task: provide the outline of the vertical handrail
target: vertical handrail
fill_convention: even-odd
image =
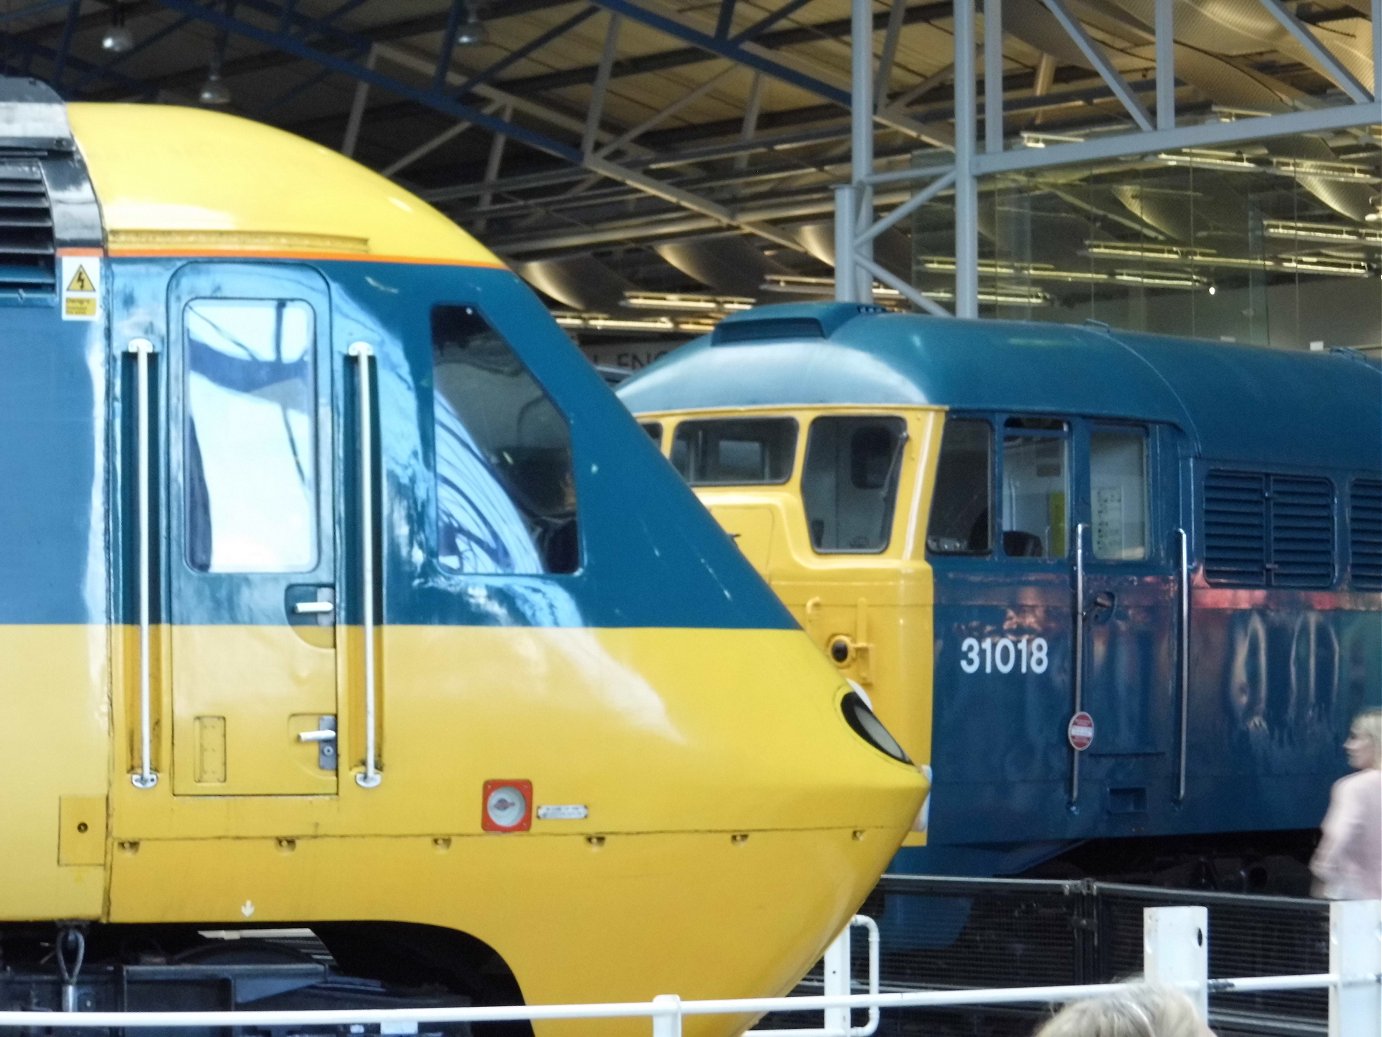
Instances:
[[[1185,799],[1187,784],[1187,758],[1189,683],[1190,566],[1187,531],[1179,527],[1176,531],[1179,539],[1180,549],[1179,679],[1180,711],[1177,803]]]
[[[1076,557],[1075,584],[1073,675],[1074,707],[1073,713],[1079,713],[1082,709],[1084,665],[1085,577],[1084,541],[1087,523],[1078,523],[1075,529],[1075,553]],[[1081,751],[1071,745],[1070,806],[1077,804],[1079,792],[1079,772]]]
[[[134,356],[136,371],[136,445],[138,553],[139,677],[140,707],[140,770],[130,776],[133,786],[143,789],[153,788],[159,779],[152,766],[151,667],[152,532],[151,481],[149,361],[154,351],[153,343],[147,338],[134,338],[127,344],[127,352]]]
[[[350,344],[348,354],[359,363],[359,494],[361,541],[362,626],[365,699],[365,771],[355,775],[356,784],[363,788],[376,788],[382,780],[378,767],[377,746],[377,719],[375,651],[374,491],[373,480],[373,415],[370,364],[375,352],[368,343],[362,341]]]

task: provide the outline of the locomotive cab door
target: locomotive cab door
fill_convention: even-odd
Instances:
[[[1177,554],[1170,535],[1166,496],[1174,496],[1176,481],[1170,430],[1142,424],[1089,421],[1079,423],[1072,537],[1077,633],[1073,714],[1084,712],[1093,724],[1071,722],[1072,797],[1112,816],[1124,815],[1131,831],[1164,808],[1169,798],[1172,737],[1176,718]],[[1080,764],[1085,764],[1085,789],[1080,789]],[[1089,739],[1082,753],[1074,744]]]
[[[173,750],[172,789],[178,795],[334,794],[337,787],[335,732],[337,710],[336,601],[328,289],[318,273],[305,268],[226,263],[188,265],[173,277],[169,292],[168,381],[168,578]]]

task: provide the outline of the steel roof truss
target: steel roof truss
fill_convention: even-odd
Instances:
[[[1154,127],[1150,116],[1123,78],[1109,61],[1103,50],[1088,34],[1081,23],[1071,15],[1063,0],[1042,0],[1080,50],[1095,68],[1141,129],[1150,130]]]
[[[1374,100],[1365,87],[1325,49],[1303,23],[1278,0],[1259,0],[1267,11],[1307,52],[1317,65],[1319,70],[1354,101],[1361,104]],[[1376,25],[1374,21],[1374,35],[1376,35]]]

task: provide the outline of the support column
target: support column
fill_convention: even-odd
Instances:
[[[1173,0],[1156,0],[1155,17],[1156,105],[1155,117],[1157,129],[1174,129],[1176,120],[1175,105],[1174,30]]]
[[[955,316],[971,318],[978,316],[978,237],[977,222],[978,192],[973,163],[977,140],[977,93],[975,85],[975,51],[976,31],[975,0],[956,0],[954,7],[955,29],[955,116],[956,130],[955,153],[956,180],[955,187],[955,249],[956,271]]]
[[[852,177],[855,209],[852,216],[853,230],[849,242],[850,252],[871,261],[873,257],[872,241],[858,243],[858,232],[873,223],[872,187],[867,182],[873,171],[874,138],[873,133],[874,102],[872,41],[873,35],[873,13],[871,0],[852,0],[851,42],[852,52],[851,103],[852,143]],[[871,302],[873,278],[864,268],[851,260],[854,271],[853,301]],[[839,257],[837,241],[837,265]]]

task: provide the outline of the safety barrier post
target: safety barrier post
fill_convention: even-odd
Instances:
[[[1207,949],[1208,927],[1207,908],[1193,906],[1144,908],[1144,974],[1148,982],[1183,988],[1191,999],[1201,1019],[1208,1020],[1208,982]]]
[[[1382,912],[1382,900],[1336,901],[1330,904],[1330,974],[1335,978],[1329,989],[1329,1037],[1376,1037],[1382,1013]]]
[[[829,996],[846,996],[851,994],[851,923],[846,925],[826,950],[823,962],[824,968],[824,995]],[[824,1031],[829,1034],[848,1035],[851,1025],[851,1011],[848,1006],[825,1008],[824,1013]]]
[[[682,1006],[681,997],[674,995],[658,995],[653,999],[654,1011],[652,1015],[653,1024],[652,1037],[682,1037]]]

